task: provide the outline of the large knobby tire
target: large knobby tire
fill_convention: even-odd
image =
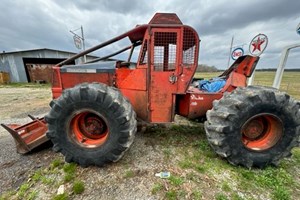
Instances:
[[[75,162],[84,167],[91,165],[103,166],[105,164],[111,162],[115,162],[119,160],[132,143],[137,129],[136,115],[129,101],[125,99],[119,91],[115,88],[110,87],[103,84],[93,83],[95,84],[81,84],[69,89],[66,89],[63,93],[57,100],[53,100],[50,104],[52,109],[45,118],[48,124],[48,130],[47,135],[54,145],[53,147],[54,151],[62,153],[65,157],[66,162]]]
[[[258,86],[251,86],[244,88],[238,88],[231,93],[227,93],[219,100],[213,102],[213,109],[207,112],[207,120],[205,124],[206,135],[210,144],[217,154],[226,158],[232,165],[241,165],[248,168],[255,167],[263,168],[268,165],[273,165],[277,166],[282,158],[286,157],[291,155],[291,149],[298,145],[298,140],[300,133],[300,103],[295,101],[288,95],[273,88]]]

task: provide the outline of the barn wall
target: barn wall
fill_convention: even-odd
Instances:
[[[10,81],[13,82],[28,82],[25,69],[26,66],[24,66],[23,58],[58,58],[56,59],[68,58],[74,55],[75,55],[75,53],[59,51],[48,49],[41,49],[39,50],[35,50],[23,51],[7,53],[0,53],[0,71],[8,72],[10,76]],[[92,56],[88,56],[88,59],[97,58],[93,56]]]

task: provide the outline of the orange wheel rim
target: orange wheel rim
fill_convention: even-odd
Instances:
[[[283,124],[281,120],[276,116],[272,114],[266,113],[261,113],[263,114],[256,115],[252,117],[248,120],[246,122],[242,127],[241,131],[242,135],[242,141],[245,147],[251,150],[257,151],[261,151],[269,149],[276,145],[283,135]]]
[[[103,116],[95,112],[87,110],[82,110],[82,111],[75,113],[70,121],[68,134],[74,142],[80,145],[81,146],[89,148],[93,148],[99,146],[100,146],[106,141],[109,134],[109,130],[106,122]]]

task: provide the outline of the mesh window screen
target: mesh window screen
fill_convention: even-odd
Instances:
[[[196,39],[194,35],[193,31],[187,28],[185,28],[183,34],[183,63],[185,66],[189,66],[194,64],[195,60],[196,43]]]
[[[176,61],[177,40],[177,33],[171,32],[155,32],[154,37],[154,70],[157,71],[174,71],[176,66],[175,67]]]

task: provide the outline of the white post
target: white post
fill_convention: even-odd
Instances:
[[[83,47],[83,51],[85,51],[85,42],[83,30],[83,28],[81,25],[81,32]],[[84,62],[86,62],[86,55],[84,55]]]
[[[254,70],[250,78],[248,78],[248,85],[253,85],[255,74],[255,70]]]
[[[293,44],[295,45],[291,45],[284,48],[282,52],[280,62],[276,72],[275,78],[273,83],[273,87],[279,89],[280,87],[281,82],[284,70],[286,64],[290,49],[291,49],[295,48],[300,47],[300,44]]]
[[[234,36],[232,36],[231,45],[230,44],[229,55],[227,68],[229,68],[231,56],[231,53],[233,44]]]

